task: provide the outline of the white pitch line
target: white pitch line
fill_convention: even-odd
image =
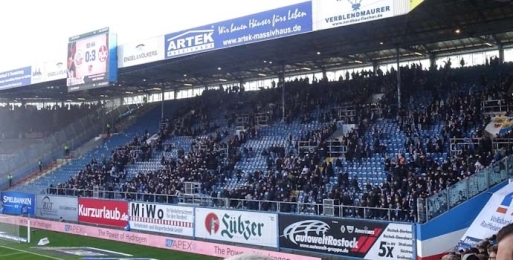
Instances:
[[[0,246],[0,247],[16,251],[23,253],[25,253],[29,254],[43,257],[56,260],[64,260],[64,259],[40,254],[24,250],[14,248],[5,246]]]
[[[97,248],[93,247],[84,247],[85,249],[89,249],[102,252],[113,254],[115,254],[127,257],[132,257],[133,255],[123,253],[119,252],[113,251],[102,249]]]
[[[0,259],[2,257],[15,255],[24,254],[24,252],[15,252],[17,253],[13,253],[0,255]]]

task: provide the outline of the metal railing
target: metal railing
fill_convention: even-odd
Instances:
[[[277,212],[295,214],[306,214],[361,219],[370,219],[387,221],[410,222],[416,221],[414,211],[392,208],[364,207],[339,205],[335,204],[331,205],[314,203],[306,203],[282,201],[275,201],[244,199],[224,198],[220,198],[199,194],[182,194],[178,195],[156,194],[151,194],[128,192],[101,190],[88,190],[55,188],[48,188],[40,193],[67,196],[89,197],[105,199],[120,200],[138,201],[194,206],[254,211]]]
[[[509,156],[499,161],[495,162],[486,168],[438,193],[422,200],[418,201],[419,214],[418,219],[427,221],[444,213],[468,200],[473,198],[492,187],[512,177],[513,175],[513,156]]]
[[[329,157],[340,157],[345,156],[346,152],[347,152],[347,148],[343,143],[343,142],[337,139],[331,139],[327,141],[326,142],[327,147],[326,145],[327,150],[326,152]]]
[[[503,148],[507,150],[510,150],[513,145],[513,138],[494,138],[492,141],[492,149],[494,150]]]
[[[491,113],[510,112],[513,107],[513,106],[508,104],[503,100],[486,100],[481,102],[481,106],[483,113]]]
[[[479,146],[479,142],[480,138],[450,138],[450,151],[451,155],[455,155],[460,154],[465,150],[470,149],[474,150],[478,150]]]
[[[41,191],[41,193],[69,196],[90,197],[109,199],[139,201],[174,204],[232,209],[260,211],[267,211],[298,214],[309,214],[349,218],[397,221],[426,222],[471,199],[494,186],[513,177],[513,156],[508,156],[473,175],[436,194],[424,199],[417,199],[417,211],[390,208],[368,207],[339,205],[338,203],[328,205],[326,204],[260,200],[211,197],[206,195],[196,194],[169,195],[165,194],[150,194],[133,192],[111,191],[99,189],[94,190],[71,189],[52,187]]]

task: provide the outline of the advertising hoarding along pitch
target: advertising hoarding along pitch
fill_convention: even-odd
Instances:
[[[195,236],[199,238],[236,243],[277,248],[277,234],[276,234],[278,222],[276,214],[236,211],[211,209],[195,208]]]
[[[122,68],[144,64],[164,60],[165,58],[165,42],[163,34],[162,36],[156,37],[133,43],[118,46],[118,67]]]
[[[42,218],[49,219],[53,219],[57,220],[61,218],[66,221],[78,222],[78,198],[76,197],[55,196],[49,195],[36,195],[36,204],[35,215]]]
[[[301,215],[291,215],[279,214],[279,242],[280,248],[284,248],[342,256],[369,259],[414,259],[413,251],[414,243],[414,239],[412,229],[412,225],[358,220]]]
[[[484,208],[481,211],[474,220],[461,239],[459,247],[462,249],[474,247],[481,241],[488,237],[490,237],[498,232],[503,227],[509,224],[513,223],[513,184],[508,184],[503,188],[494,193],[488,201]]]
[[[150,203],[138,202],[130,202],[129,207],[130,207],[129,214],[130,225],[131,229],[168,234],[184,236],[194,236],[194,208],[190,207],[184,207]]]
[[[251,253],[263,255],[282,260],[321,260],[321,258],[291,254],[269,250],[264,250],[207,242],[177,238],[133,232],[129,232],[117,229],[111,229],[82,225],[35,219],[30,219],[30,223],[33,228],[83,236],[144,246],[188,253],[205,255],[223,259],[245,253]],[[21,226],[27,226],[29,220],[24,217],[15,217],[4,215],[0,215],[0,223],[17,223]]]
[[[312,0],[313,24],[313,31],[333,28],[377,20],[391,17],[395,15],[394,4],[394,0],[316,0]]]
[[[2,192],[3,213],[7,214],[20,215],[34,215],[35,199],[35,194],[28,194],[16,192]]]
[[[14,88],[19,87],[26,86],[31,84],[32,68],[30,67],[25,67],[21,68],[4,72],[0,72],[0,90],[2,90]]]
[[[312,31],[312,6],[310,2],[306,2],[255,14],[235,19],[217,23],[175,33],[165,35],[166,59],[174,58],[208,51],[231,47],[300,34]]]
[[[78,221],[81,222],[101,225],[121,227],[125,227],[127,225],[129,216],[128,211],[128,202],[126,201],[103,200],[99,199],[83,198],[79,198],[78,203]]]

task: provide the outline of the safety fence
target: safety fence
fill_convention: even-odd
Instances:
[[[149,202],[50,195],[38,195],[15,192],[2,192],[3,204],[3,214],[36,216],[38,218],[75,222],[122,228],[129,226],[132,231],[146,232],[226,243],[254,246],[276,250],[287,250],[301,252],[308,254],[338,257],[352,257],[370,259],[414,259],[416,247],[415,226],[411,223],[342,218],[338,216],[323,216],[274,212],[262,212],[224,208],[212,208],[182,204],[166,204]]]
[[[486,168],[467,178],[463,179],[457,183],[427,198],[418,200],[418,222],[425,222],[430,220],[469,200],[495,186],[513,177],[513,156],[509,156],[498,161],[494,162]]]

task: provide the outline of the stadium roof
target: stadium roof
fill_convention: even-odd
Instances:
[[[401,59],[416,59],[425,58],[432,54],[437,55],[486,49],[495,49],[499,46],[513,45],[513,2],[509,0],[427,0],[407,15],[354,25],[326,30],[259,43],[242,46],[132,67],[120,69],[118,83],[114,86],[82,92],[68,93],[65,80],[51,82],[2,91],[0,97],[12,100],[16,98],[66,100],[81,98],[97,100],[104,96],[113,97],[125,96],[129,93],[143,93],[160,92],[159,89],[179,89],[216,84],[251,80],[276,75],[285,68],[285,74],[305,73],[305,68],[316,70],[348,67],[377,62],[389,62],[395,60],[398,48]]]

